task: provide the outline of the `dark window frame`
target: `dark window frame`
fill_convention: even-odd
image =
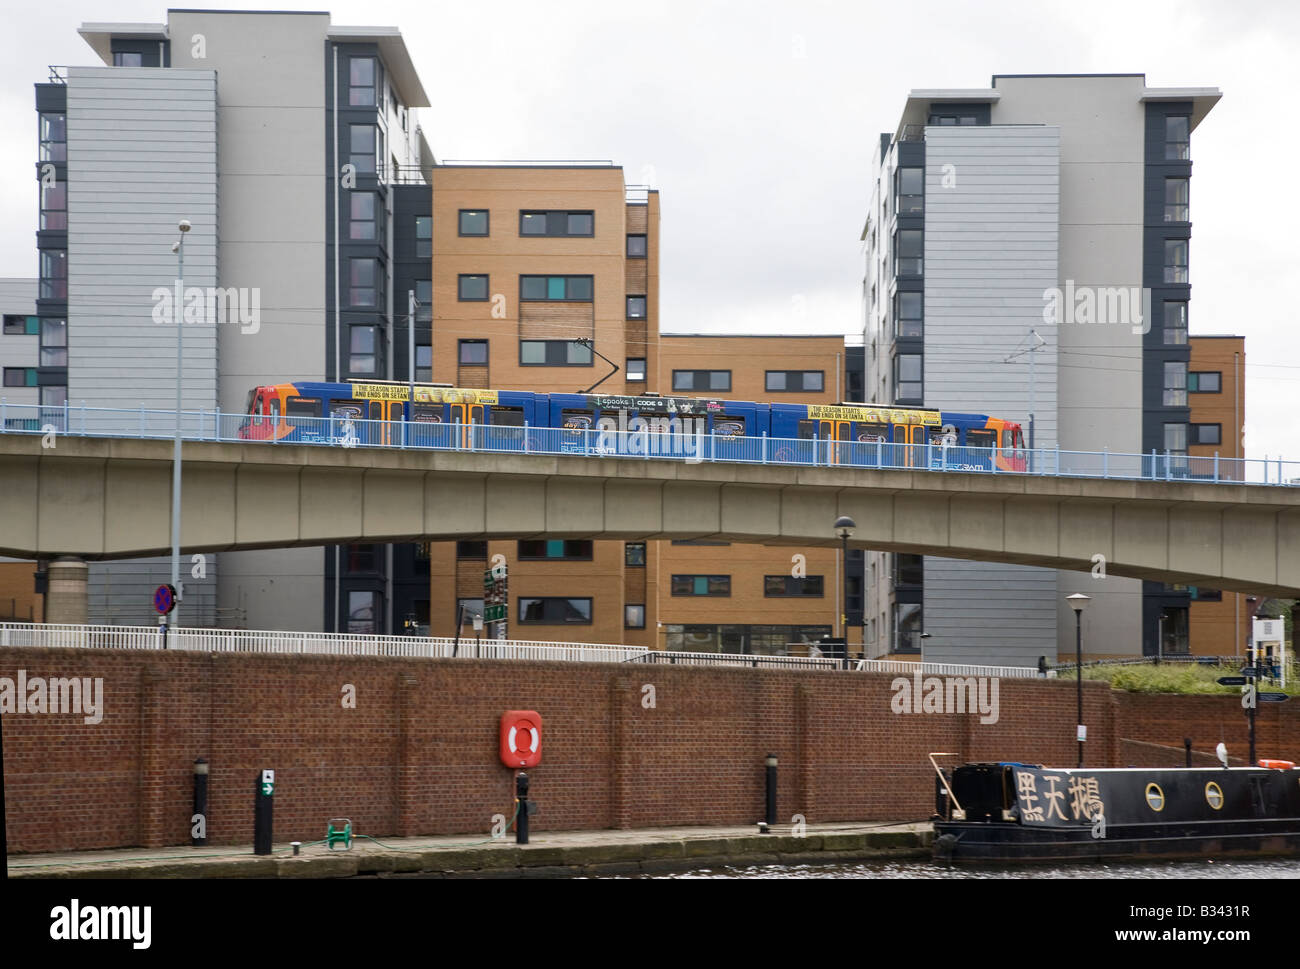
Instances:
[[[431,215],[415,215],[414,220],[415,256],[419,258],[431,258],[433,246],[432,240],[433,230],[433,220]],[[421,230],[426,224],[428,228],[428,234],[424,235]]]
[[[458,236],[462,237],[481,238],[490,237],[490,209],[458,209]],[[468,232],[464,231],[465,227],[464,222],[466,214],[476,214],[481,213],[484,218],[485,231],[481,232]]]
[[[530,273],[519,275],[519,302],[569,302],[586,303],[594,301],[594,274],[566,274],[554,273],[542,274]],[[524,295],[525,279],[533,280],[538,279],[546,280],[548,294],[545,298],[528,297]],[[591,295],[586,297],[575,297],[569,295],[572,280],[585,280],[589,282]],[[549,297],[550,281],[555,279],[564,279],[565,296],[561,298]]]
[[[624,565],[628,568],[642,568],[646,567],[647,552],[647,542],[625,542],[625,558]],[[636,557],[631,550],[640,548],[640,562],[632,561]]]
[[[519,211],[518,230],[520,238],[593,238],[595,234],[594,218],[595,210],[542,210],[524,209]],[[591,231],[586,233],[575,233],[567,231],[569,218],[574,215],[585,215],[591,218]],[[543,215],[547,231],[542,233],[524,233],[525,216],[535,216]],[[550,232],[551,216],[564,215],[565,232]]]
[[[488,366],[490,361],[490,341],[486,339],[459,339],[457,346],[458,351],[457,358],[458,366]],[[464,350],[467,345],[483,346],[483,361],[467,361],[464,357]]]
[[[715,370],[673,369],[671,379],[671,387],[674,392],[730,393],[732,388],[732,370]],[[726,386],[722,388],[709,387],[698,387],[694,378],[700,374],[709,374],[708,384],[712,385],[712,375],[721,373],[726,375]],[[687,374],[692,375],[691,387],[678,387],[678,376]]]
[[[625,357],[625,373],[627,382],[645,382],[647,379],[647,359],[643,357],[639,358]],[[641,376],[634,376],[632,364],[635,362],[640,364],[639,372]]]
[[[1188,423],[1188,445],[1206,445],[1223,446],[1222,425],[1219,421],[1214,423]],[[1214,429],[1213,440],[1201,440],[1202,429]]]
[[[583,625],[594,625],[594,602],[591,596],[519,596],[517,610],[518,623],[522,625],[556,625],[560,626]],[[578,601],[587,603],[587,617],[582,620],[571,620],[550,618],[534,619],[524,619],[525,603],[539,601],[547,604],[542,607],[543,614],[547,611],[551,602],[566,602]]]
[[[766,370],[764,381],[765,393],[825,393],[825,372],[821,370]],[[773,388],[770,384],[770,377],[775,374],[784,374],[786,386],[780,389]],[[821,381],[821,387],[814,389],[805,386],[805,381],[808,374],[818,374]],[[798,387],[790,387],[791,377],[799,374]]]
[[[589,360],[585,363],[568,362],[568,346],[576,343],[576,340],[546,340],[520,339],[518,353],[518,365],[522,367],[593,367],[595,358],[594,353],[588,350]],[[549,358],[555,345],[565,345],[565,358],[565,362],[555,362],[548,359],[541,362],[524,361],[523,356],[524,344],[542,344],[546,347],[545,355]]]
[[[646,628],[646,608],[645,604],[639,603],[625,603],[624,608],[624,629],[642,629]],[[640,609],[640,623],[634,623],[629,621],[629,609]]]
[[[488,544],[486,540],[457,540],[455,549],[457,561],[467,560],[476,561],[486,561],[488,557]],[[478,546],[482,546],[482,555],[478,551]]]
[[[644,294],[627,294],[625,302],[625,311],[627,320],[644,320],[648,319],[648,297]],[[640,315],[634,315],[633,310],[633,300],[641,300],[642,311]]]
[[[466,274],[458,274],[458,302],[490,302],[491,296],[490,274],[481,273],[470,273]],[[465,280],[483,279],[483,296],[465,296]]]
[[[924,400],[924,353],[900,352],[894,355],[893,366],[894,388],[894,396],[896,401],[902,400],[920,402]],[[920,367],[920,376],[918,380],[901,380],[901,366],[903,357],[915,357]],[[919,393],[914,396],[901,394],[903,384],[919,384]]]
[[[590,540],[567,540],[531,539],[529,540],[517,540],[516,553],[516,559],[520,562],[559,562],[592,561],[594,556],[594,542]],[[561,542],[562,555],[556,556],[544,554],[539,555],[531,552],[525,552],[524,546],[526,542],[539,543],[547,546],[548,553],[550,542]],[[569,554],[569,544],[585,545],[585,552],[578,554]]]
[[[1222,394],[1222,371],[1189,371],[1187,375],[1187,393]],[[1213,389],[1202,389],[1203,378],[1213,375],[1216,385]]]
[[[672,597],[693,598],[729,598],[731,594],[731,574],[716,574],[692,573],[690,574],[672,574],[670,580],[670,593]],[[715,592],[707,591],[703,593],[692,592],[678,592],[676,588],[678,580],[689,579],[693,587],[698,578],[704,578],[706,582],[706,590],[712,584],[713,580],[726,580],[726,592]]]
[[[1179,225],[1190,223],[1190,177],[1183,175],[1178,176],[1168,176],[1164,179],[1165,185],[1165,195],[1163,205],[1163,222]],[[1170,202],[1169,197],[1170,183],[1177,182],[1182,183],[1186,200],[1181,202]],[[1183,218],[1171,218],[1171,213],[1176,216],[1181,214]]]
[[[763,593],[765,598],[825,598],[825,577],[821,575],[809,575],[802,578],[784,574],[764,575],[763,582]],[[817,593],[799,591],[790,591],[793,583],[805,584],[812,579],[818,580],[819,584]],[[769,584],[771,580],[781,580],[785,591],[779,592],[769,591]]]
[[[625,257],[629,259],[648,259],[648,234],[642,233],[628,233],[626,236],[625,253]],[[643,246],[643,250],[640,254],[632,252],[632,239],[638,239],[642,240]]]

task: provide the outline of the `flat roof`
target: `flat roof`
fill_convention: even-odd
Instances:
[[[1192,102],[1192,110],[1189,129],[1194,130],[1221,98],[1223,94],[1215,87],[1193,87],[1159,88],[1144,87],[1140,101],[1145,102]]]
[[[395,27],[359,27],[329,26],[326,36],[329,40],[341,43],[375,43],[404,102],[409,107],[430,107],[431,103],[411,59],[399,29]]]
[[[660,338],[698,338],[702,337],[709,338],[777,339],[844,339],[852,334],[833,333],[819,334],[772,334],[718,333],[670,333],[660,332]]]
[[[89,22],[81,25],[77,32],[88,44],[105,64],[112,65],[111,41],[114,37],[122,39],[165,41],[168,37],[166,24]]]

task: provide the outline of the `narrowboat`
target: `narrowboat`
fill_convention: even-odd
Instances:
[[[1300,770],[1288,761],[1261,760],[1258,767],[1154,768],[1054,768],[1022,763],[970,763],[950,769],[942,769],[930,756],[937,773],[933,847],[935,860],[969,864],[1256,857],[1300,854]]]

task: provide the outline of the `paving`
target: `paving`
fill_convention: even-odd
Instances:
[[[9,856],[9,878],[308,878],[413,876],[428,877],[569,877],[577,875],[630,875],[732,865],[828,864],[869,859],[929,858],[933,832],[930,822],[848,822],[807,826],[801,833],[786,825],[775,826],[769,834],[759,834],[755,825],[720,827],[680,827],[645,829],[532,832],[528,845],[516,845],[513,833],[503,838],[472,840],[472,835],[373,839],[357,835],[348,850],[323,844],[303,844],[295,856],[291,843],[276,843],[270,856],[256,856],[250,846],[139,848]]]

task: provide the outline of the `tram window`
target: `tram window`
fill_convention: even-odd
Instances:
[[[364,419],[366,415],[364,402],[348,399],[339,399],[330,402],[330,412],[332,417],[346,420],[348,419],[355,420]]]
[[[713,433],[718,436],[735,438],[745,436],[746,430],[746,420],[744,416],[721,415],[714,416]]]
[[[273,422],[278,422],[281,410],[281,406],[278,397],[270,399],[270,416]]]
[[[255,391],[250,393],[257,395],[251,401],[249,410],[252,418],[251,422],[253,426],[260,426],[263,422],[263,416],[264,404],[263,397],[260,391]]]
[[[565,409],[561,410],[561,423],[563,428],[567,430],[586,430],[592,426],[592,412],[588,410]]]
[[[412,420],[416,422],[437,423],[442,423],[442,406],[437,404],[429,404],[414,404],[411,411],[412,415]]]
[[[855,439],[859,442],[867,443],[888,442],[888,427],[882,424],[862,423],[856,423],[856,430]]]
[[[491,425],[518,427],[524,427],[524,414],[522,408],[504,407],[495,407],[491,409],[490,421]]]
[[[286,401],[285,414],[289,417],[319,417],[321,413],[321,401],[316,398],[289,396]]]
[[[812,420],[802,420],[798,422],[797,434],[799,439],[808,440],[812,439],[816,436],[817,430],[817,422]]]
[[[988,429],[967,429],[966,434],[966,445],[970,447],[991,448],[996,446],[996,431]]]

